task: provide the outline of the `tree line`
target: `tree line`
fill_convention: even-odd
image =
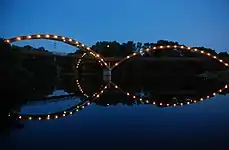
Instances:
[[[133,52],[137,52],[143,49],[150,48],[157,46],[177,45],[181,45],[186,46],[177,42],[170,41],[164,40],[160,40],[155,43],[151,43],[147,42],[145,43],[129,41],[125,43],[120,43],[116,41],[102,41],[98,42],[90,47],[98,53],[105,57],[124,57],[133,53]],[[171,49],[162,50],[154,51],[153,53],[153,51],[143,54],[143,56],[163,57],[164,56],[174,56],[178,57],[183,56],[198,56],[184,50],[171,48]],[[212,54],[213,55],[217,55],[220,57],[225,58],[229,58],[229,55],[227,51],[218,53],[214,50],[210,48],[200,47],[193,47],[199,49]]]

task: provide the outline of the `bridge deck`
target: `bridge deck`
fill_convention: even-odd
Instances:
[[[203,58],[195,57],[162,57],[158,58],[152,57],[145,57],[137,56],[133,59],[139,60],[152,61],[205,61],[210,59],[208,58],[207,58],[201,57]],[[80,54],[69,55],[66,53],[50,52],[45,52],[33,51],[35,52],[29,51],[24,52],[29,55],[33,55],[46,56],[53,56],[70,57],[81,58],[82,55]],[[114,57],[104,57],[105,61],[110,62],[116,62],[121,60],[125,57],[120,58]],[[92,61],[95,59],[89,56],[85,56],[87,57],[83,57],[89,61],[91,59]],[[130,60],[132,60],[131,58]]]

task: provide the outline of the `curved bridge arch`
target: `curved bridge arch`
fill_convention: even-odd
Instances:
[[[86,107],[92,104],[92,102],[99,98],[101,94],[103,94],[106,89],[108,84],[99,92],[100,93],[94,95],[91,99],[87,99],[84,101],[82,101],[75,105],[62,111],[46,114],[24,114],[16,113],[10,114],[9,112],[9,117],[12,116],[16,117],[16,119],[25,120],[48,120],[57,119],[71,115],[72,115],[77,112],[82,110]]]
[[[223,65],[227,67],[229,67],[229,64],[215,55],[213,55],[210,53],[206,52],[202,50],[196,49],[198,48],[193,48],[181,45],[168,45],[166,46],[162,45],[160,46],[155,46],[151,48],[148,48],[138,51],[139,52],[135,52],[127,56],[121,60],[111,67],[111,69],[113,69],[120,65],[121,64],[125,61],[133,57],[141,54],[142,53],[158,50],[162,49],[179,48],[185,50],[190,51],[194,53],[199,53],[205,56],[211,57],[211,58],[216,60],[222,64]]]
[[[83,95],[88,98],[91,97],[85,92],[84,91],[78,79],[77,78],[76,83],[78,88],[82,94]],[[83,59],[87,54],[88,53],[83,53],[83,54],[80,58],[80,60],[79,58],[76,65],[76,69],[78,69],[80,67],[81,63],[81,62]],[[91,96],[94,97],[97,93],[96,92]],[[100,66],[102,66],[100,59],[99,62]]]
[[[88,51],[92,56],[99,60],[107,67],[108,67],[106,62],[105,62],[103,57],[98,54],[89,47],[78,41],[68,37],[55,35],[56,34],[31,34],[33,35],[19,36],[15,37],[4,40],[5,42],[9,44],[19,41],[25,40],[40,39],[44,39],[58,41],[62,42],[75,47],[79,48],[79,49]]]
[[[112,82],[111,83],[115,88],[119,90],[124,94],[133,99],[138,100],[146,104],[150,104],[162,106],[167,107],[171,107],[182,106],[187,104],[188,105],[194,103],[195,103],[209,99],[214,97],[218,94],[223,92],[224,91],[228,89],[229,85],[229,84],[227,84],[222,87],[213,93],[209,94],[210,95],[202,96],[199,100],[195,100],[191,99],[188,101],[184,103],[178,103],[180,104],[172,103],[165,103],[159,102],[156,100],[151,99],[150,101],[149,99],[139,96],[133,94],[122,90],[119,86]]]

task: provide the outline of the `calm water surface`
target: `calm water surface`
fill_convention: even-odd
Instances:
[[[14,130],[8,135],[4,135],[4,144],[9,144],[6,149],[11,149],[20,150],[31,149],[35,150],[40,149],[61,149],[65,150],[72,149],[94,149],[98,150],[103,149],[109,150],[110,149],[165,149],[172,149],[176,147],[183,149],[193,149],[193,147],[204,149],[209,149],[209,147],[216,149],[227,149],[229,142],[229,95],[216,95],[218,96],[205,101],[179,107],[170,107],[160,108],[154,105],[148,105],[144,104],[136,106],[127,106],[119,104],[115,106],[111,105],[106,107],[100,106],[93,103],[82,110],[73,114],[72,116],[68,116],[54,120],[47,120],[37,121],[23,120],[24,128]],[[24,105],[20,112],[27,113],[37,112],[42,113],[59,110],[63,110],[65,108],[78,103],[79,99],[75,98],[64,101],[45,103],[39,103],[35,105]],[[56,91],[56,93],[61,92],[62,91]]]

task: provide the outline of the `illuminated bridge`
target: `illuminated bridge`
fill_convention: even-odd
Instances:
[[[19,36],[8,39],[5,40],[5,42],[10,44],[18,41],[25,40],[40,39],[44,39],[58,41],[65,43],[74,47],[78,48],[86,53],[80,56],[75,55],[75,57],[79,58],[79,59],[76,65],[76,68],[78,68],[82,61],[83,57],[87,54],[91,55],[94,58],[99,61],[100,64],[103,68],[105,65],[104,71],[104,75],[112,76],[111,75],[113,70],[122,64],[126,61],[137,56],[140,56],[145,53],[150,52],[162,50],[177,49],[179,49],[203,55],[215,60],[222,64],[222,65],[227,67],[229,66],[228,62],[225,61],[217,56],[212,54],[208,52],[206,52],[200,49],[192,48],[187,46],[181,45],[164,45],[154,46],[149,48],[143,49],[137,52],[135,52],[123,58],[105,58],[99,54],[98,54],[93,50],[89,47],[82,43],[78,41],[68,37],[56,35],[54,34],[31,34],[33,35]],[[188,60],[193,60],[198,61],[201,59],[197,58],[167,58],[164,60],[170,60],[168,61],[175,60],[183,60],[187,61]],[[59,53],[53,52],[54,55],[58,55],[65,56],[68,54],[64,53]],[[155,58],[144,58],[144,60],[158,60]],[[162,60],[162,58],[159,59]]]

